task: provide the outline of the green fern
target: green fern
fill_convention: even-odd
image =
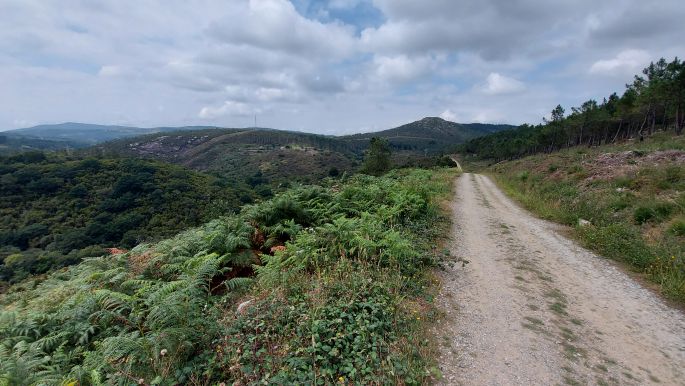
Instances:
[[[224,284],[229,291],[235,291],[246,288],[250,286],[254,283],[254,280],[250,278],[236,277],[224,282]]]

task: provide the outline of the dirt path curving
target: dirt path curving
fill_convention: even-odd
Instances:
[[[469,262],[464,265],[457,263],[442,274],[443,286],[439,302],[448,318],[436,333],[441,344],[440,364],[443,375],[442,384],[469,385],[589,385],[685,385],[685,314],[670,308],[651,292],[641,286],[609,262],[580,247],[559,233],[559,226],[535,218],[512,202],[485,175],[463,174],[457,182],[457,197],[453,204],[454,227],[451,254]]]

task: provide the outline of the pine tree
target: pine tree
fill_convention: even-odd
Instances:
[[[387,172],[391,167],[391,162],[390,158],[391,154],[391,150],[388,142],[386,139],[378,137],[372,137],[370,141],[370,146],[366,153],[362,169],[363,173],[378,176]]]

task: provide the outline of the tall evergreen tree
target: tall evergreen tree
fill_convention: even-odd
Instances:
[[[364,173],[377,176],[384,174],[391,168],[391,159],[390,161],[391,152],[390,145],[386,139],[378,137],[373,137],[370,141],[370,146],[366,153],[362,170]]]

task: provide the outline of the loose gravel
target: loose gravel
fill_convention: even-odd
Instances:
[[[438,383],[453,385],[589,385],[685,385],[685,316],[681,311],[671,308],[656,295],[636,282],[614,264],[586,250],[562,235],[561,226],[535,218],[512,202],[485,175],[463,174],[457,182],[457,196],[452,205],[454,224],[451,251],[457,262],[441,273],[442,287],[438,302],[445,315],[445,320],[436,331],[440,344],[440,366],[443,377]]]

